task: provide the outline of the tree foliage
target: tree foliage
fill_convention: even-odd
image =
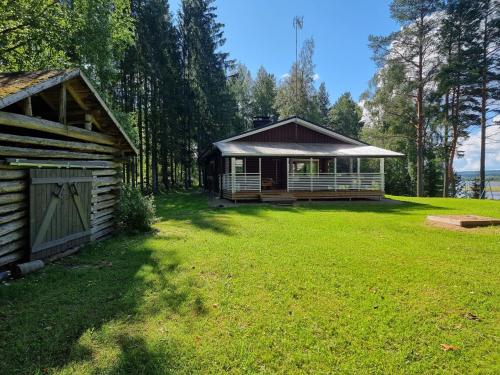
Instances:
[[[314,85],[314,70],[315,66],[313,62],[314,42],[312,39],[308,39],[304,43],[299,55],[299,61],[293,64],[288,75],[283,80],[278,89],[276,100],[275,107],[281,118],[284,118],[297,115],[309,119],[313,120],[317,118],[318,110],[314,99],[316,92]]]
[[[361,110],[357,103],[353,101],[350,93],[344,93],[336,101],[328,112],[328,122],[330,127],[341,134],[354,138],[359,138],[360,133],[363,126],[361,119]]]
[[[267,72],[264,67],[261,66],[258,71],[252,89],[252,116],[263,116],[276,117],[277,113],[275,107],[275,103],[277,92],[277,88],[276,79],[274,75]]]

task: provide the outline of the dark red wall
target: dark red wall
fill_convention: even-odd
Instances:
[[[274,128],[236,140],[233,142],[288,142],[292,143],[296,142],[305,143],[344,143],[340,141],[318,132],[312,130],[303,126],[293,123],[275,127]]]

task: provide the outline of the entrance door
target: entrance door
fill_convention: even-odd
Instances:
[[[90,223],[91,207],[92,175],[91,171],[85,170],[57,169],[30,169],[30,259],[42,259],[86,242],[90,241]]]
[[[286,189],[286,159],[282,158],[262,158],[261,163],[261,175],[263,181],[272,181],[272,185],[271,189],[277,189],[281,190]]]

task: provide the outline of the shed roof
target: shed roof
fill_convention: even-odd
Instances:
[[[223,156],[258,156],[262,157],[267,156],[298,157],[393,157],[405,156],[404,154],[369,145],[335,144],[305,143],[283,143],[261,142],[216,142],[214,145],[220,150]]]
[[[79,89],[86,90],[85,104],[99,116],[103,119],[107,126],[105,130],[116,132],[122,137],[129,151],[138,154],[137,149],[112,112],[93,86],[88,78],[78,69],[65,69],[63,70],[56,70],[29,72],[0,73],[0,109],[4,108],[29,97],[38,94],[64,82],[70,81],[78,85]],[[104,111],[99,110],[94,111],[98,107]]]

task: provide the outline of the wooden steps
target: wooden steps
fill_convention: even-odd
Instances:
[[[288,192],[284,191],[264,191],[260,193],[260,200],[263,202],[281,203],[286,204],[290,204],[296,201],[296,197],[292,194]]]

